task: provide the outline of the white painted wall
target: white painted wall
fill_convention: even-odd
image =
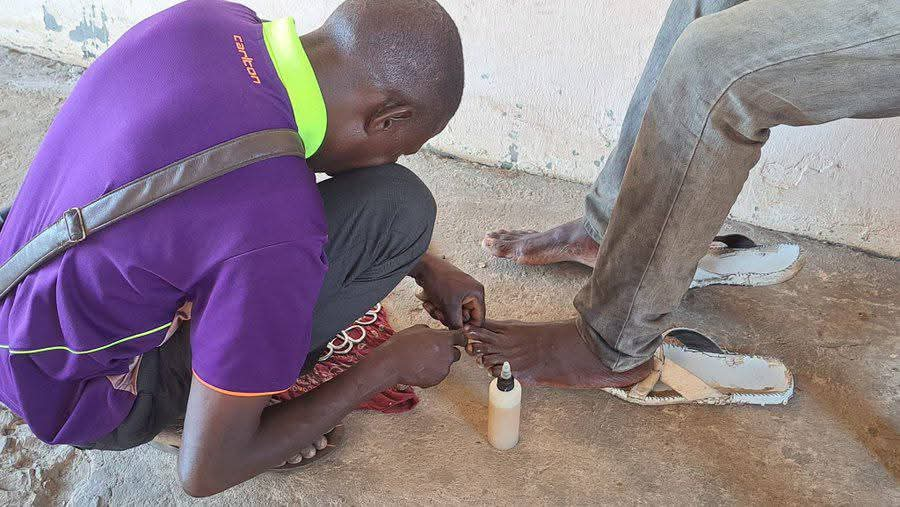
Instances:
[[[461,109],[447,131],[432,142],[431,148],[474,161],[584,182],[592,181],[617,138],[623,115],[669,1],[665,0],[441,0],[461,28],[467,60],[467,88]],[[845,120],[818,127],[776,129],[732,213],[734,219],[868,249],[882,254],[900,256],[900,178],[900,119],[882,120]],[[0,12],[0,44],[85,66],[132,24],[176,1],[172,0],[6,0]],[[263,18],[294,16],[304,31],[317,26],[340,0],[246,0]]]

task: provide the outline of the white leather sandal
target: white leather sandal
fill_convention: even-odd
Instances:
[[[734,234],[723,236],[717,236],[708,253],[700,261],[690,288],[697,288],[714,285],[765,286],[783,282],[793,277],[801,268],[803,264],[799,245],[789,244],[758,245],[745,236]]]
[[[663,341],[653,357],[653,369],[650,375],[630,388],[603,388],[605,392],[628,402],[652,406],[691,403],[716,405],[743,404],[763,405],[786,404],[793,394],[794,388],[793,376],[782,362],[773,358],[732,353],[724,350],[708,337],[694,330],[683,328],[675,328],[663,334]]]

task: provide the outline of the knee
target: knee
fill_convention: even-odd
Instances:
[[[409,169],[399,164],[394,163],[366,169],[377,182],[373,187],[373,197],[380,201],[387,202],[394,211],[395,218],[402,216],[406,225],[417,225],[417,228],[426,227],[430,229],[434,224],[436,217],[436,202],[430,190],[420,178]]]
[[[430,190],[420,178],[407,168],[396,163],[358,170],[361,181],[358,186],[360,193],[365,195],[366,205],[388,222],[386,225],[392,236],[402,236],[408,247],[424,253],[430,242],[436,217],[436,203]]]
[[[728,23],[719,22],[715,14],[692,21],[677,40],[666,63],[669,72],[681,77],[691,83],[693,88],[721,89],[725,83],[736,77],[735,73],[739,67],[739,60],[746,56],[737,54],[732,50],[738,45],[736,41],[739,37]]]
[[[746,49],[752,37],[749,32],[752,28],[742,17],[726,11],[698,19],[691,23],[679,37],[669,57],[660,83],[668,87],[684,104],[695,105],[689,111],[697,116],[688,118],[698,125],[703,125],[708,115],[713,123],[727,123],[729,127],[746,137],[753,137],[759,134],[759,130],[769,125],[768,104],[762,100],[763,94],[760,87],[751,85],[757,80],[757,71],[765,66],[765,61],[757,61],[757,56]]]

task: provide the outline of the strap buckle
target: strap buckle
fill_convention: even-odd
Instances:
[[[68,244],[77,244],[84,240],[87,236],[87,230],[85,226],[81,208],[73,207],[65,212],[63,216],[67,229],[68,239]]]

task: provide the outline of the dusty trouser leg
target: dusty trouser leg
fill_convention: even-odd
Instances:
[[[432,194],[422,181],[408,169],[396,164],[350,171],[319,183],[319,188],[324,204],[329,236],[326,252],[329,267],[313,314],[312,351],[318,351],[339,332],[384,298],[409,273],[426,251],[430,242],[436,214],[436,207]]]
[[[610,218],[642,120],[647,109],[651,94],[657,85],[661,71],[677,39],[689,24],[697,18],[722,11],[746,0],[673,0],[659,31],[654,45],[629,105],[620,132],[618,140],[586,197],[585,204],[585,228],[589,234],[597,243],[601,242]]]
[[[886,0],[754,0],[692,22],[675,44],[650,100],[629,161],[621,189],[590,281],[576,297],[579,332],[603,362],[618,372],[645,362],[658,345],[658,334],[672,323],[667,316],[679,303],[703,255],[737,197],[773,126],[818,124],[841,118],[874,118],[900,115],[900,96],[896,80],[900,72],[900,1]]]

